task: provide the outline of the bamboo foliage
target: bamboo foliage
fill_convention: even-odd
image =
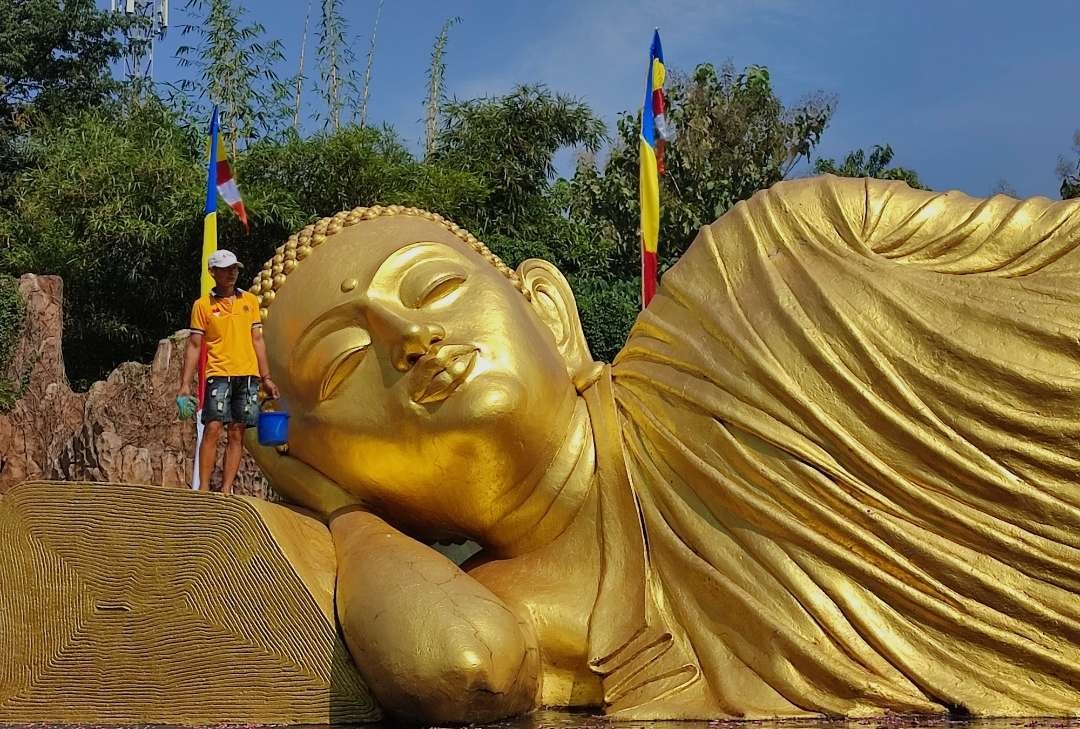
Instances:
[[[299,118],[302,98],[303,84],[305,80],[304,71],[304,66],[306,46],[308,37],[312,0],[308,0],[306,9],[304,26],[299,53],[299,57],[298,72],[296,78],[296,90],[293,113],[293,130],[299,135]]]
[[[438,128],[439,109],[443,98],[443,83],[445,71],[445,63],[443,59],[450,29],[461,21],[461,17],[453,17],[446,20],[436,38],[431,55],[431,62],[428,73],[428,93],[426,105],[425,142],[425,157],[430,157],[434,150]]]
[[[320,63],[321,79],[320,91],[325,101],[326,107],[325,127],[336,131],[341,128],[343,113],[348,105],[348,98],[356,94],[355,55],[347,42],[348,25],[342,11],[342,0],[322,0],[320,38],[318,53]]]
[[[201,101],[219,105],[223,138],[233,157],[243,148],[260,138],[278,133],[288,114],[288,85],[278,78],[275,66],[285,59],[280,40],[265,40],[265,28],[260,23],[244,23],[245,9],[235,0],[187,0],[185,10],[200,22],[181,25],[182,35],[195,37],[195,44],[178,47],[176,55],[180,67],[195,69],[198,77],[179,82],[181,89],[198,97]]]
[[[376,41],[378,26],[383,6],[383,0],[379,0],[372,31],[364,76],[362,97],[359,115],[359,125],[362,129],[366,126],[368,105],[373,64],[376,47]]]

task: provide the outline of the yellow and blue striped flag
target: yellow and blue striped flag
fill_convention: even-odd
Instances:
[[[208,269],[208,259],[217,249],[217,207],[218,183],[217,178],[219,143],[219,116],[218,107],[214,106],[209,133],[209,142],[207,176],[206,201],[204,211],[204,224],[201,269],[202,273],[200,295],[205,297],[213,287],[214,283]]]
[[[660,197],[659,180],[664,171],[664,146],[672,135],[666,118],[663,88],[666,74],[659,32],[655,30],[651,45],[642,112],[640,138],[640,159],[639,182],[642,270],[642,306],[647,306],[655,293],[657,283],[659,223],[660,219]]]

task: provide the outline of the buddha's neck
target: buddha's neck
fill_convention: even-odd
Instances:
[[[534,475],[509,494],[507,498],[518,498],[518,503],[507,511],[484,537],[483,542],[487,548],[504,557],[513,557],[548,544],[565,531],[579,513],[592,491],[596,468],[596,455],[592,425],[584,399],[577,397],[567,434],[551,462],[540,472]]]

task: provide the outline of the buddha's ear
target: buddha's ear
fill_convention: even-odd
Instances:
[[[583,333],[581,322],[572,290],[563,275],[554,265],[539,259],[529,259],[520,264],[517,271],[531,297],[531,304],[535,312],[552,333],[558,348],[566,362],[568,373],[578,391],[582,392],[597,379],[602,371],[603,365],[593,360]]]

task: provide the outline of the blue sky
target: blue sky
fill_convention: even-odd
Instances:
[[[1048,0],[1002,2],[998,0],[881,2],[812,0],[501,0],[385,0],[378,36],[369,113],[374,122],[391,122],[415,150],[421,137],[425,76],[433,41],[446,17],[459,15],[463,22],[451,30],[445,58],[447,94],[463,98],[502,93],[523,82],[543,82],[554,90],[582,98],[612,127],[619,112],[639,105],[651,28],[660,26],[668,65],[687,71],[702,62],[768,65],[780,97],[788,103],[817,90],[838,95],[839,108],[816,154],[839,157],[852,148],[887,142],[894,147],[897,163],[915,168],[933,189],[959,189],[976,196],[988,195],[999,180],[1006,180],[1021,196],[1057,194],[1056,163],[1060,155],[1070,155],[1073,131],[1080,126],[1080,3]],[[291,63],[296,61],[307,0],[245,0],[249,13],[285,44]],[[364,62],[377,0],[343,0],[360,65]],[[157,78],[165,81],[181,73],[171,55],[183,40],[175,26],[157,49]],[[183,19],[182,0],[172,0],[174,26]],[[567,153],[559,167],[569,169]]]

